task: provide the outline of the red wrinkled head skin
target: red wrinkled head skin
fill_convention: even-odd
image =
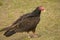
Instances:
[[[39,6],[38,8],[39,10],[44,11],[44,7],[43,6]]]

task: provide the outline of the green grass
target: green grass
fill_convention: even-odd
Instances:
[[[43,11],[41,15],[41,20],[39,24],[37,26],[36,32],[39,36],[40,35],[42,36],[38,38],[27,38],[26,34],[23,34],[17,33],[10,37],[6,37],[2,34],[4,34],[4,32],[0,32],[0,40],[60,40],[60,0],[29,0],[31,1],[27,0],[0,0],[0,6],[1,4],[0,9],[0,30],[10,25],[17,19],[22,15],[29,12],[33,11],[36,7],[41,5],[45,7],[46,12],[44,13]]]

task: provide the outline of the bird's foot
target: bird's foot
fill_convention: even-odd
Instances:
[[[30,38],[37,38],[41,36],[42,35],[35,34],[31,34],[27,37]]]
[[[37,34],[34,34],[30,36],[32,38],[36,38],[41,37]]]

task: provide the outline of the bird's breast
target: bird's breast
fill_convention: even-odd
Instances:
[[[30,17],[32,18],[27,18],[22,21],[21,24],[23,26],[30,26],[35,25],[39,22],[40,18],[38,17]]]

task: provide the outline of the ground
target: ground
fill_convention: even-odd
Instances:
[[[24,14],[31,12],[38,6],[42,6],[41,5],[45,7],[46,12],[42,12],[41,15],[41,20],[37,26],[36,31],[37,34],[42,36],[38,37],[39,38],[27,38],[27,34],[25,33],[17,33],[10,37],[6,37],[3,35],[5,31],[1,32],[0,33],[0,40],[60,40],[60,0],[0,0],[0,30],[8,26],[9,26],[21,16]]]

